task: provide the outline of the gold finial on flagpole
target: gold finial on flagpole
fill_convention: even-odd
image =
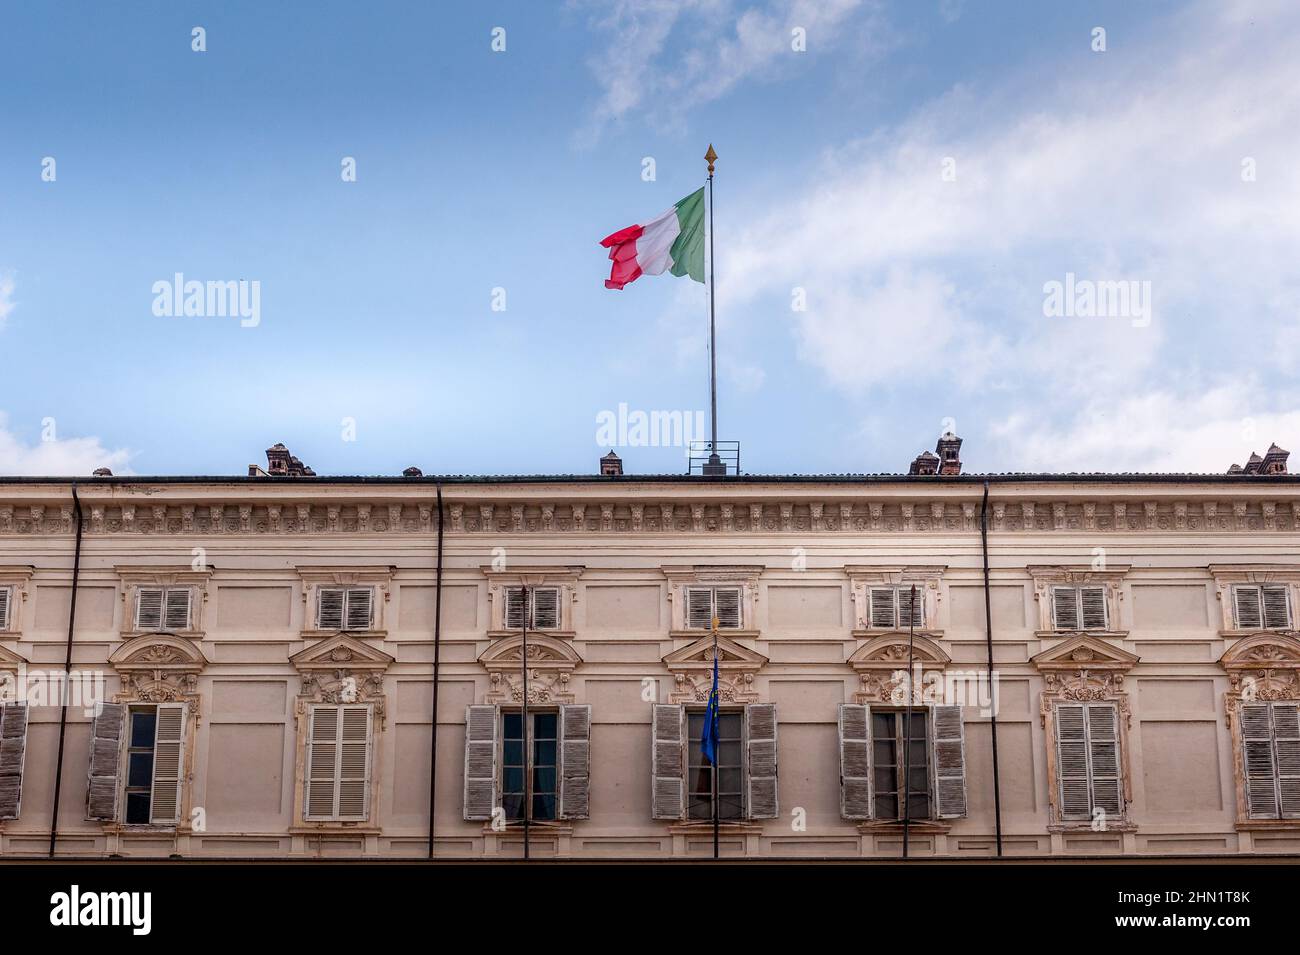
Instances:
[[[708,173],[711,178],[714,173],[714,164],[717,158],[717,155],[712,144],[710,144],[704,157],[708,164]]]

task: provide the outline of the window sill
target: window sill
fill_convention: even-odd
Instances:
[[[531,820],[528,827],[530,836],[540,835],[547,838],[572,835],[575,827],[567,821]],[[511,822],[503,829],[494,829],[490,823],[485,824],[482,831],[484,835],[515,835],[522,836],[524,829],[522,822]]]
[[[1108,818],[1104,828],[1099,830],[1093,828],[1093,821],[1073,821],[1049,824],[1047,828],[1049,832],[1058,833],[1094,833],[1098,835],[1105,835],[1111,833],[1137,832],[1138,828],[1137,824],[1126,820],[1113,821]]]
[[[387,630],[324,630],[308,629],[300,631],[300,639],[309,640],[325,639],[344,634],[357,638],[366,638],[383,639],[387,637]]]
[[[125,641],[129,641],[141,637],[173,636],[193,641],[201,641],[205,639],[205,631],[188,629],[184,630],[168,630],[164,629],[138,630],[133,630],[120,631],[120,638]]]
[[[851,631],[851,635],[856,638],[873,638],[886,635],[899,634],[906,635],[909,631],[905,628],[901,629],[891,628],[858,628]],[[935,639],[941,638],[945,632],[941,629],[927,628],[918,628],[911,632],[916,636],[920,636]]]
[[[904,823],[899,820],[869,820],[858,822],[857,827],[861,834],[901,834],[904,830]],[[923,819],[912,819],[907,826],[909,833],[933,834],[946,834],[952,830],[952,822],[945,820]]]
[[[1219,636],[1225,638],[1242,638],[1259,634],[1281,635],[1288,636],[1300,636],[1300,632],[1291,627],[1281,628],[1268,628],[1261,627],[1246,629],[1222,629],[1217,632]]]
[[[669,824],[668,831],[675,835],[697,835],[702,832],[711,832],[713,827],[712,820],[675,821]],[[729,821],[719,821],[719,833],[734,835],[741,834],[746,835],[751,834],[758,835],[763,832],[763,825],[746,820],[737,821],[733,820]]]
[[[1066,639],[1082,635],[1105,639],[1127,639],[1131,631],[1125,630],[1077,630],[1034,630],[1034,636],[1039,639],[1054,638]]]
[[[551,628],[545,629],[535,629],[530,627],[527,632],[530,636],[533,635],[572,639],[576,638],[576,630],[563,630]],[[486,636],[493,639],[514,636],[519,636],[523,633],[522,629],[499,629],[487,631]]]
[[[1288,830],[1300,830],[1300,818],[1294,819],[1251,819],[1238,821],[1235,825],[1236,831],[1265,831]]]
[[[348,834],[378,834],[382,833],[382,828],[367,821],[356,821],[352,822],[340,821],[304,822],[293,825],[288,830],[290,834],[316,834],[325,833]]]
[[[717,632],[720,637],[751,639],[756,639],[760,637],[762,631],[755,629],[736,629],[719,627]],[[668,635],[672,638],[682,638],[696,640],[712,634],[712,629],[686,629],[670,630]]]

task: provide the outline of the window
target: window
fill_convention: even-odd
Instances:
[[[1070,587],[1057,586],[1051,588],[1052,598],[1053,629],[1060,631],[1106,630],[1108,626],[1106,589],[1100,586]]]
[[[694,629],[712,630],[712,622],[716,617],[719,629],[740,629],[742,625],[741,602],[741,589],[736,587],[687,588],[687,627]]]
[[[189,588],[139,587],[137,591],[135,629],[139,631],[181,631],[190,629],[191,609],[191,592]]]
[[[909,720],[906,711],[881,711],[873,708],[871,712],[872,723],[874,819],[904,819],[904,799],[903,786],[905,749],[904,742]],[[911,819],[924,819],[930,816],[929,760],[928,747],[928,715],[925,709],[912,709],[910,717],[911,754],[908,815]]]
[[[127,737],[125,743],[126,770],[124,782],[125,822],[131,825],[163,824],[175,825],[179,812],[185,706],[181,704],[164,704],[155,706],[131,706],[128,710]]]
[[[1300,819],[1300,710],[1294,702],[1246,704],[1241,705],[1242,741],[1248,814],[1250,818],[1269,819]]]
[[[906,629],[910,627],[924,627],[924,588],[917,586],[914,601],[911,586],[896,588],[870,588],[870,615],[871,627],[875,629]]]
[[[1232,590],[1236,625],[1238,629],[1291,629],[1289,586],[1284,584],[1267,585],[1234,586]]]
[[[1057,762],[1061,817],[1065,820],[1090,820],[1100,812],[1116,816],[1122,813],[1119,748],[1117,729],[1117,708],[1113,703],[1061,704],[1055,707]]]
[[[845,703],[839,706],[839,724],[841,817],[851,820],[874,820],[891,824],[903,819],[905,787],[908,801],[905,814],[911,819],[952,819],[967,815],[963,709],[959,704],[939,704],[911,709],[910,728],[906,710],[895,707]],[[910,779],[905,782],[905,767],[910,744]]]
[[[557,819],[558,747],[558,713],[554,711],[529,711],[528,718],[531,728],[532,808],[529,819],[549,821]],[[524,817],[525,793],[525,742],[523,732],[524,723],[522,711],[504,711],[502,715],[503,735],[503,753],[501,790],[504,810],[508,820],[520,820]]]
[[[320,587],[318,591],[316,630],[339,630],[362,631],[372,629],[373,588],[334,588]]]
[[[743,818],[742,712],[723,712],[718,715],[718,782],[719,820],[737,820]],[[707,713],[703,710],[689,710],[688,715],[688,740],[690,792],[688,798],[688,819],[712,820],[713,778],[714,768],[703,754],[701,745]]]
[[[560,592],[558,588],[527,588],[528,602],[528,628],[535,630],[559,629],[560,624]],[[505,629],[524,629],[524,587],[511,587],[506,589]]]
[[[0,631],[9,630],[10,606],[12,599],[12,588],[8,587],[0,587]]]
[[[309,821],[364,821],[368,819],[370,766],[371,708],[366,704],[340,705],[319,704],[311,706],[309,728],[310,732],[305,801],[305,819]]]
[[[0,703],[0,820],[18,818],[20,814],[26,739],[28,723],[28,704],[23,702]]]

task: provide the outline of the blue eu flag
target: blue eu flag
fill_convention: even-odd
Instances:
[[[715,652],[713,667],[712,685],[708,701],[701,741],[701,750],[704,757],[708,760],[710,765],[716,765],[716,758],[718,742],[718,724],[719,676],[717,656]]]

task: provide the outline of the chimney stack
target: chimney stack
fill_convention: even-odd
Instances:
[[[621,458],[617,455],[611,449],[609,453],[600,459],[600,474],[603,476],[623,476],[623,470]]]
[[[962,466],[960,458],[960,450],[962,443],[962,439],[951,432],[945,432],[939,439],[936,446],[936,452],[940,459],[939,473],[943,475],[956,475],[961,473]]]
[[[1228,469],[1227,474],[1261,475],[1288,474],[1287,461],[1289,457],[1289,452],[1279,447],[1276,443],[1272,443],[1263,457],[1253,451],[1244,467],[1235,463]]]

